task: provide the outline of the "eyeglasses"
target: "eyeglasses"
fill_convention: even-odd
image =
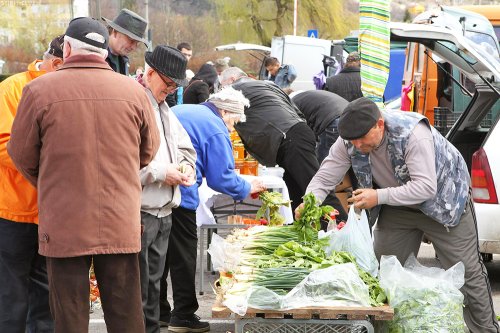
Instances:
[[[161,80],[165,83],[166,87],[171,93],[176,91],[179,87],[175,82],[171,81],[169,82],[165,79],[164,79],[162,75],[157,72],[156,74],[160,77]]]

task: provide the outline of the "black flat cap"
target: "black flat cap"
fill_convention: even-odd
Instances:
[[[186,73],[187,60],[184,56],[178,49],[167,45],[159,45],[151,52],[145,52],[145,62],[156,71],[163,75],[168,77],[178,85],[183,86],[187,86]]]
[[[83,42],[94,46],[103,49],[107,49],[108,45],[109,38],[109,34],[107,28],[100,22],[92,18],[88,17],[80,17],[72,20],[69,24],[65,33],[65,35],[76,39]]]
[[[340,137],[345,140],[355,140],[360,138],[367,134],[371,128],[373,128],[381,116],[381,112],[376,104],[368,98],[364,97],[361,97],[349,103],[340,117],[338,128]]]

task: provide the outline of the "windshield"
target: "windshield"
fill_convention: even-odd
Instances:
[[[496,40],[491,36],[487,34],[478,32],[470,31],[466,31],[465,36],[472,41],[477,45],[483,49],[487,54],[494,55],[498,60],[500,56],[499,53],[499,46]]]

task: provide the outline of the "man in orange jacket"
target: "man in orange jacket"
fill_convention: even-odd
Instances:
[[[46,333],[53,332],[53,321],[50,313],[48,297],[48,285],[45,258],[38,254],[38,218],[37,195],[36,189],[18,172],[7,152],[6,147],[10,137],[13,122],[24,86],[36,78],[44,74],[58,69],[63,64],[63,35],[55,38],[50,44],[43,56],[43,60],[36,60],[28,66],[28,70],[10,77],[0,83],[0,241],[0,332],[22,333],[27,332],[41,332]]]

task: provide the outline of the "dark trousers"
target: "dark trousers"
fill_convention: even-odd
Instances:
[[[287,186],[291,202],[292,212],[301,203],[307,187],[309,183],[319,168],[319,164],[315,152],[315,135],[304,121],[295,125],[286,133],[286,137],[281,144],[277,156],[277,164],[285,170],[283,178]],[[333,192],[325,199],[324,204],[330,204],[340,212],[347,216],[340,202]]]
[[[147,213],[141,212],[141,223],[143,226],[143,233],[141,239],[141,251],[139,255],[141,288],[145,327],[147,333],[160,333],[160,328],[159,324],[160,312],[159,300],[160,294],[160,281],[163,274],[170,233],[172,224],[172,215],[160,218]]]
[[[417,254],[421,244],[422,237],[424,233],[432,243],[441,264],[446,270],[461,260],[465,267],[465,283],[461,290],[464,295],[464,319],[471,333],[499,333],[499,328],[494,310],[487,270],[484,265],[479,251],[477,225],[473,203],[470,198],[458,225],[447,230],[444,226],[425,215],[421,211],[401,206],[382,205],[378,219],[374,229],[374,249],[378,260],[383,255],[396,255],[399,261],[403,264],[411,253]]]
[[[50,292],[50,306],[55,322],[55,333],[88,333],[89,327],[89,294],[90,290],[89,281],[89,270],[93,260],[94,269],[99,288],[106,325],[108,333],[145,333],[141,303],[138,255],[134,254],[108,254],[63,258],[46,258]]]
[[[47,274],[45,258],[38,254],[38,225],[30,223],[19,223],[0,218],[0,332],[19,333],[46,333],[53,332],[54,327],[52,317],[50,313]]]
[[[302,198],[310,181],[320,167],[315,154],[315,135],[305,122],[300,122],[289,129],[278,150],[277,157],[277,164],[285,170],[283,178],[287,186],[290,198],[292,201],[292,212],[302,202]]]
[[[185,209],[180,207],[173,209],[172,215],[172,228],[169,243],[165,267],[160,286],[160,306],[161,318],[168,317],[171,315],[182,319],[191,317],[197,311],[199,306],[196,295],[195,283],[198,239],[197,236],[196,211]],[[172,285],[173,297],[173,312],[167,298],[167,279],[169,271]]]
[[[338,123],[340,118],[336,118],[328,125],[322,133],[318,135],[319,142],[316,148],[316,153],[318,161],[321,164],[328,154],[331,147],[339,137],[338,127]]]

